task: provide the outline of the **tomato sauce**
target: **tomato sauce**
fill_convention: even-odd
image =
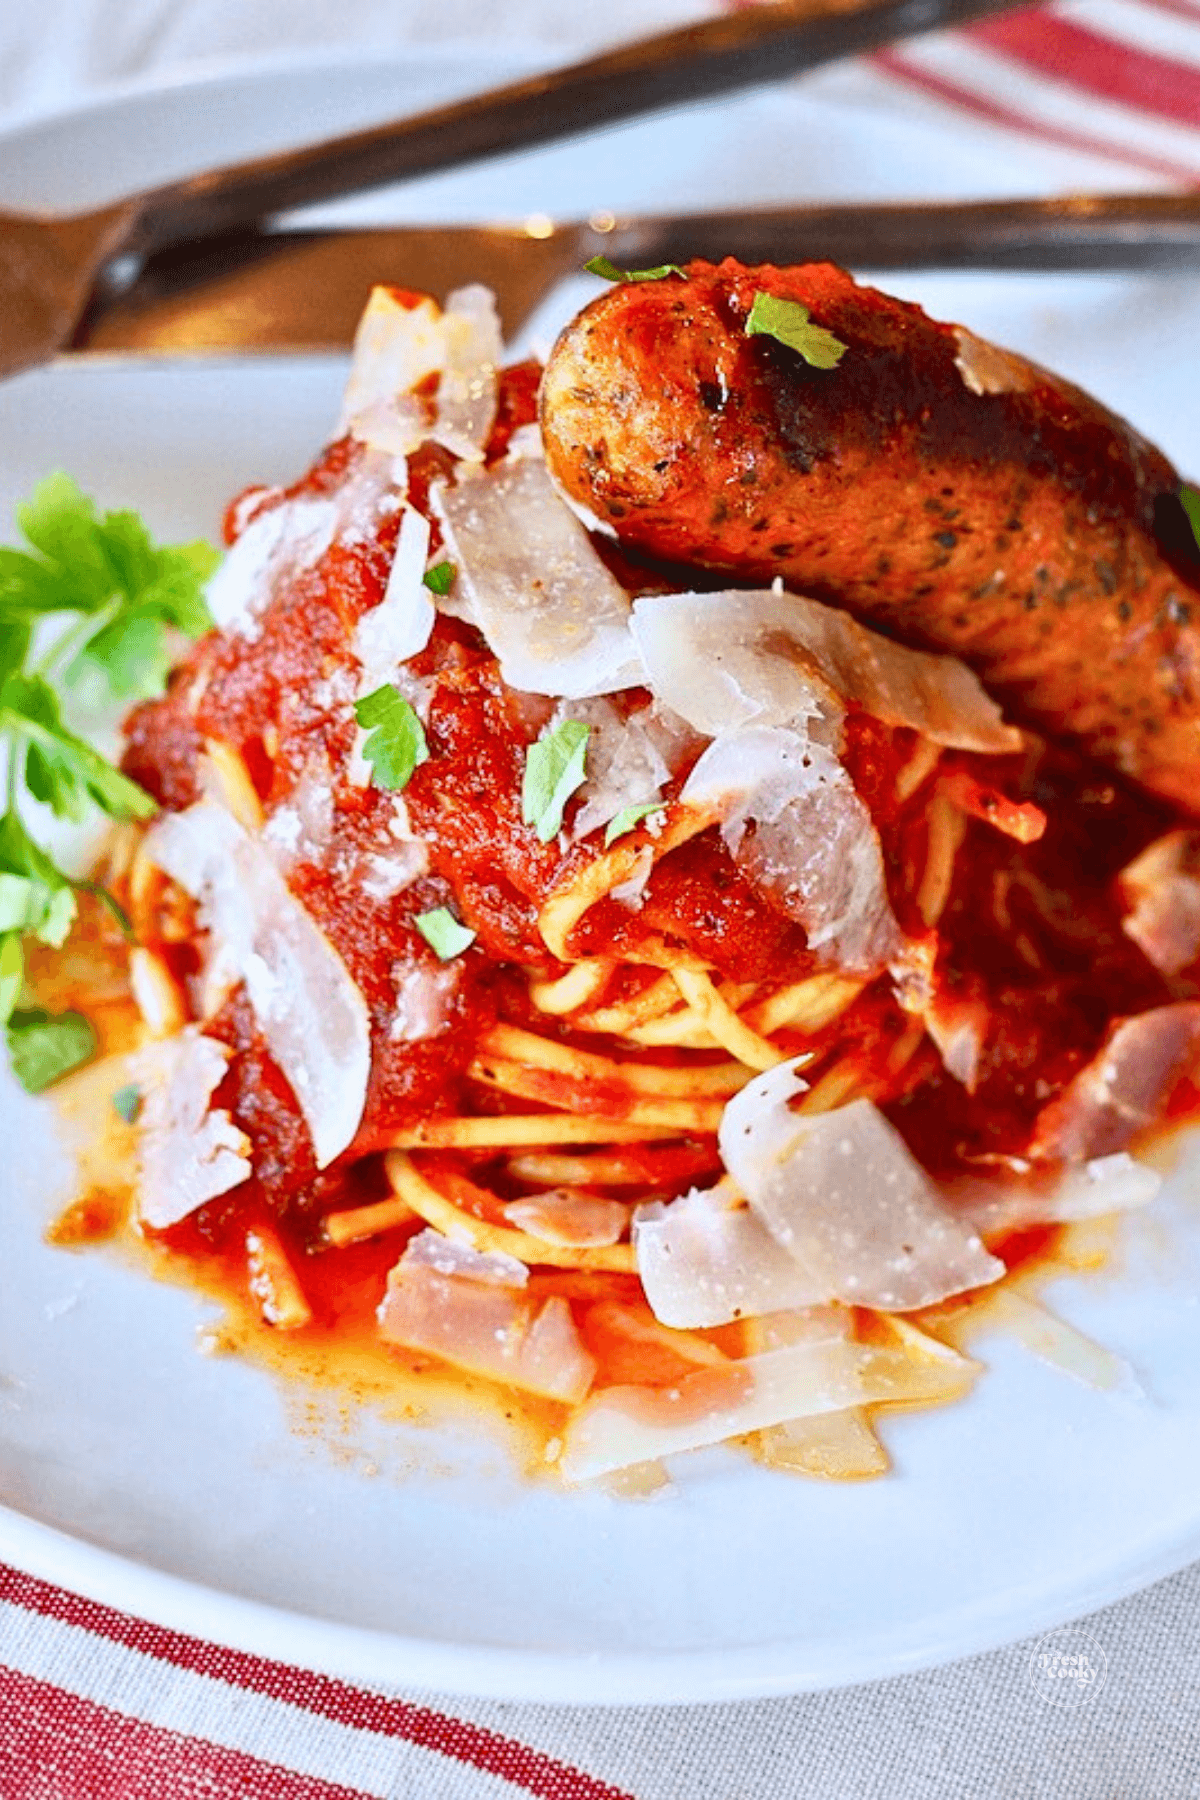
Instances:
[[[356,621],[382,598],[399,523],[396,511],[292,580],[251,637],[210,636],[183,662],[163,699],[137,708],[128,721],[124,769],[171,809],[198,798],[200,757],[209,738],[238,750],[268,814],[317,772],[332,800],[329,839],[319,858],[294,863],[289,883],[344,959],[372,1015],[373,1070],[359,1137],[334,1168],[319,1173],[295,1097],[268,1053],[243,993],[236,989],[206,1029],[235,1052],[216,1098],[254,1142],[254,1179],[166,1234],[177,1248],[229,1250],[257,1217],[269,1217],[304,1263],[305,1287],[322,1318],[349,1303],[341,1270],[352,1267],[376,1296],[395,1241],[338,1254],[336,1281],[324,1284],[319,1225],[324,1213],[377,1196],[383,1179],[373,1151],[401,1124],[439,1112],[504,1110],[508,1101],[473,1086],[466,1073],[478,1038],[499,1014],[520,1018],[524,985],[513,971],[561,974],[537,931],[538,911],[555,884],[596,855],[596,845],[541,844],[520,815],[525,752],[546,721],[551,705],[507,689],[483,640],[470,626],[443,615],[409,673],[425,694],[429,760],[416,769],[402,797],[411,832],[428,846],[428,868],[390,898],[367,900],[359,877],[366,858],[395,847],[396,796],[347,779],[356,730],[351,704],[359,669],[350,647]],[[1165,811],[1067,750],[1032,739],[1027,754],[1000,758],[946,753],[941,763],[1049,821],[1039,842],[1018,842],[981,818],[968,818],[938,930],[937,980],[950,998],[984,1007],[988,1023],[975,1092],[947,1074],[931,1042],[918,1043],[885,978],[803,1047],[814,1051],[811,1078],[849,1055],[874,1075],[884,1109],[923,1163],[941,1176],[1022,1154],[1039,1111],[1095,1053],[1113,1019],[1200,992],[1194,979],[1163,980],[1124,933],[1113,879],[1125,863],[1172,822]],[[710,963],[717,977],[784,987],[819,968],[800,931],[739,873],[714,828],[668,855],[653,870],[639,911],[600,901],[573,940],[579,955],[632,953],[649,938],[664,938]],[[916,898],[928,848],[928,785],[898,799],[896,783],[918,740],[850,708],[843,761],[878,826],[893,907],[906,932],[925,934]],[[389,1034],[403,971],[439,965],[413,925],[418,913],[448,905],[477,936],[459,959],[444,1028],[426,1042],[399,1042]],[[229,536],[274,506],[341,493],[363,453],[350,438],[333,444],[293,488],[253,490],[230,509]],[[535,416],[537,366],[507,371],[489,461]],[[410,500],[420,507],[454,459],[432,444],[410,459]],[[605,1044],[541,1015],[536,1028],[596,1050]],[[654,592],[655,578],[625,561],[623,578]],[[188,945],[157,945],[188,976]]]

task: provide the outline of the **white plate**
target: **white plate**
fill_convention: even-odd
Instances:
[[[187,1631],[360,1678],[500,1696],[589,1702],[695,1700],[825,1687],[939,1663],[1049,1627],[1168,1573],[1200,1553],[1200,1222],[1188,1196],[1200,1157],[1146,1218],[1132,1223],[1110,1271],[1057,1285],[1053,1302],[1080,1327],[1129,1359],[1148,1391],[1143,1401],[1091,1393],[998,1339],[983,1344],[989,1371],[967,1404],[885,1422],[895,1473],[871,1485],[828,1486],[772,1475],[725,1451],[680,1459],[671,1491],[642,1505],[520,1481],[494,1443],[468,1433],[386,1429],[366,1414],[338,1433],[295,1431],[303,1400],[248,1364],[196,1355],[193,1334],[205,1304],[92,1253],[49,1250],[40,1230],[69,1190],[69,1170],[47,1109],[8,1086],[0,1096],[0,1132],[7,1147],[0,1240],[5,1296],[0,1331],[0,1553],[48,1578]],[[334,413],[342,370],[336,360],[156,364],[119,360],[59,365],[0,387],[0,517],[50,467],[66,466],[106,504],[136,504],[166,536],[213,533],[223,501],[243,483],[295,474],[320,442]],[[787,127],[793,144],[820,147],[821,191],[996,191],[1053,179],[1065,166],[1017,159],[998,173],[978,146],[949,159],[944,141],[902,118],[855,114],[830,76],[806,101],[768,94],[414,187],[369,203],[373,218],[712,204],[805,191],[762,151]],[[501,70],[435,58],[401,68],[299,66],[124,96],[77,118],[8,139],[0,201],[67,199],[82,171],[104,168],[107,191],[227,153],[263,148],[493,80]],[[957,280],[894,283],[941,311],[1058,365],[1128,413],[1185,465],[1200,466],[1200,374],[1195,357],[1200,301],[1190,284],[1161,280]]]

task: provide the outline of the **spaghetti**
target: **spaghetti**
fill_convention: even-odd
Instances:
[[[1078,1093],[1123,1018],[1170,1016],[1176,1034],[1142,1118],[1187,1108],[1196,985],[1185,969],[1164,977],[1124,930],[1118,873],[1172,823],[1165,810],[980,708],[955,743],[868,708],[809,649],[771,665],[771,711],[741,727],[739,774],[711,773],[737,724],[680,718],[645,675],[630,676],[611,599],[648,621],[661,583],[592,545],[570,515],[523,571],[497,570],[488,482],[530,462],[537,369],[506,371],[477,444],[441,419],[429,379],[384,416],[368,406],[293,489],[252,491],[231,510],[225,622],[128,721],[125,766],[180,826],[125,843],[111,873],[138,935],[131,976],[148,1041],[195,1033],[222,1051],[206,1108],[246,1140],[251,1175],[184,1208],[158,1235],[183,1256],[226,1259],[277,1329],[303,1332],[339,1317],[339,1258],[369,1285],[385,1339],[579,1411],[565,1461],[579,1479],[628,1462],[665,1407],[664,1447],[754,1430],[785,1465],[873,1473],[882,1463],[865,1406],[958,1395],[972,1367],[910,1321],[944,1298],[992,1281],[1027,1251],[1029,1219],[1054,1222],[1059,1163],[1035,1164],[1040,1120]],[[550,605],[557,569],[587,552],[598,679],[536,694],[512,677],[541,654],[522,615],[501,613],[504,582],[522,579]],[[927,1236],[905,1265],[842,1267],[821,1210],[831,1115],[862,1145],[861,1181],[906,1197],[903,1221],[881,1209],[869,1231]],[[413,746],[406,780],[387,779],[361,723],[365,672],[382,668]],[[530,812],[530,758],[568,722],[589,745],[580,778]],[[329,1068],[342,1080],[356,1030],[370,1051],[355,1123],[339,1143],[322,1111]],[[1018,1201],[978,1239],[971,1209],[1001,1174]],[[287,980],[323,982],[317,1029],[297,1027]],[[436,611],[420,577],[440,559],[455,579]],[[176,1130],[169,1106],[148,1082],[148,1129]],[[404,520],[417,517],[421,552],[405,577]],[[772,1157],[796,1160],[785,1202],[775,1193]],[[444,954],[430,920],[451,920],[459,947]],[[778,698],[802,675],[808,713]],[[794,1425],[834,1409],[838,1429]],[[415,298],[391,296],[398,331]],[[812,1190],[804,1217],[777,1208]]]

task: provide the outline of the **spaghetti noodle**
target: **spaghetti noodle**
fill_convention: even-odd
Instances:
[[[500,376],[475,442],[439,419],[436,381],[368,404],[372,371],[359,360],[355,422],[293,489],[252,491],[231,511],[225,621],[128,722],[125,767],[187,831],[126,844],[112,876],[138,934],[132,981],[149,1041],[187,1030],[222,1048],[208,1109],[248,1141],[251,1177],[203,1192],[161,1235],[181,1255],[225,1258],[278,1329],[302,1332],[338,1316],[338,1266],[368,1267],[385,1339],[575,1408],[566,1463],[579,1478],[621,1465],[619,1419],[638,1443],[685,1444],[752,1429],[783,1465],[874,1473],[882,1461],[865,1406],[961,1393],[973,1366],[901,1317],[992,1280],[1027,1247],[1029,1215],[1055,1221],[1057,1162],[1036,1163],[1039,1120],[1071,1099],[1125,1017],[1171,1017],[1175,1043],[1136,1122],[1188,1106],[1195,984],[1183,970],[1164,978],[1125,931],[1116,877],[1171,821],[1109,776],[1100,790],[1079,756],[1005,727],[980,693],[956,740],[871,711],[812,650],[745,649],[770,691],[751,722],[684,719],[656,691],[649,637],[641,679],[630,679],[623,616],[650,619],[660,581],[623,563],[524,475],[523,567],[483,529],[492,477],[531,462],[537,369],[525,364]],[[864,1193],[841,1204],[872,1250],[850,1265],[822,1208],[840,1188],[823,1119],[833,1115]],[[359,1017],[370,1045],[356,1123],[335,1138],[322,1083],[344,1068]],[[991,1220],[985,1249],[971,1221],[979,1187],[1022,1174],[1022,1237]],[[323,982],[319,1033],[296,1026],[287,982]],[[360,722],[411,746],[403,783]],[[540,800],[530,801],[532,756],[563,752]],[[451,567],[447,597],[434,608],[422,573]],[[169,1094],[156,1111],[148,1082],[150,1127],[178,1132]],[[416,564],[396,543],[415,514],[424,548]],[[542,625],[501,604],[520,582]],[[221,899],[224,856],[237,857],[238,891]],[[587,753],[571,778],[564,721]],[[740,595],[728,629],[742,631],[754,596]],[[838,1429],[791,1427],[834,1408]],[[398,331],[415,298],[391,296]],[[1112,1132],[1093,1154],[1122,1160]],[[549,655],[541,693],[525,681]]]

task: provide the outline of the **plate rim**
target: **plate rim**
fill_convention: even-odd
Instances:
[[[1085,1572],[1045,1592],[1034,1605],[1023,1595],[1020,1622],[1006,1623],[999,1597],[975,1607],[973,1619],[944,1614],[918,1645],[898,1646],[894,1627],[868,1639],[866,1649],[775,1639],[740,1648],[649,1651],[539,1651],[508,1645],[458,1643],[359,1626],[277,1606],[188,1579],[39,1521],[17,1508],[0,1504],[0,1555],[32,1577],[161,1627],[233,1649],[356,1680],[497,1700],[605,1706],[684,1704],[766,1698],[825,1691],[934,1669],[1019,1642],[1127,1597],[1180,1570],[1200,1556],[1200,1516],[1151,1549],[1143,1545],[1102,1573]],[[0,144],[99,114],[112,115],[145,97],[203,93],[239,77],[259,80],[328,67],[372,67],[403,60],[398,54],[307,49],[215,58],[198,68],[130,78],[53,109],[20,115],[0,125]],[[124,365],[142,372],[199,361],[194,357],[103,352],[57,358],[46,367],[55,374]],[[462,60],[468,47],[458,42],[428,47],[440,61]],[[279,360],[337,361],[342,353],[297,358],[285,351]],[[226,352],[204,361],[238,364],[241,359]]]

